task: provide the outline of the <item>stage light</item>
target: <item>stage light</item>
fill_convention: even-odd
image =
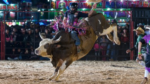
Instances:
[[[37,11],[42,11],[40,9]]]
[[[127,16],[130,17],[130,15]]]
[[[84,10],[85,10],[85,8],[81,9]]]
[[[122,11],[124,9],[119,9]]]
[[[107,10],[110,10],[110,8],[107,8]]]
[[[64,0],[59,1],[62,2],[64,2]]]
[[[12,6],[15,4],[10,4]]]
[[[116,11],[115,20],[117,17],[118,13]]]
[[[8,5],[9,4],[8,0],[2,0]]]
[[[55,10],[53,8],[50,10]]]

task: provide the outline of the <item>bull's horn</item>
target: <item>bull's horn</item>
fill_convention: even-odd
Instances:
[[[53,39],[53,43],[57,43],[61,40],[62,36],[61,35],[58,39],[54,40]]]
[[[45,39],[46,37],[44,33],[40,33],[39,31],[39,35],[41,39]]]

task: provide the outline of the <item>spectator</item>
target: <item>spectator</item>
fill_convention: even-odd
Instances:
[[[102,60],[106,60],[106,51],[107,45],[109,41],[107,40],[105,36],[101,36],[103,37],[100,39],[100,47],[102,55]]]
[[[42,26],[44,25],[40,26],[40,32],[44,33],[44,26]]]
[[[125,28],[127,28],[128,32],[129,30],[129,23],[126,23]]]
[[[8,60],[18,60],[20,58],[16,55],[16,51],[15,48],[13,48],[10,55],[9,54]]]
[[[5,48],[6,51],[6,60],[8,58],[10,53],[11,53],[10,45],[10,41],[6,40],[6,43],[5,41],[6,47],[5,45],[6,49]]]
[[[18,32],[16,28],[13,28],[12,33],[13,31],[15,35],[19,33]]]
[[[109,41],[107,45],[106,57],[108,58],[106,58],[108,61],[109,56],[110,58],[111,48],[111,42]]]
[[[5,36],[6,40],[5,38],[6,42],[10,42],[10,34],[8,33],[10,33],[8,29],[6,29],[5,32]]]
[[[52,36],[52,39],[54,37],[56,33],[54,29],[53,28],[49,28],[49,32]]]
[[[39,35],[39,29],[36,28],[35,31],[35,41],[40,41],[41,39]]]
[[[35,38],[34,42],[35,46],[36,49],[39,45],[39,43],[41,39],[39,35],[39,31],[36,27],[34,35],[35,36],[34,40]]]
[[[18,48],[16,53],[17,57],[21,60],[22,59],[22,55],[21,50],[22,49]]]
[[[31,49],[30,48],[32,44],[31,42],[26,42],[25,48],[26,47],[27,49]]]
[[[22,40],[19,40],[25,42],[26,40],[26,35],[27,37],[26,32],[24,28],[21,28],[21,38],[20,39]]]
[[[96,56],[100,56],[99,47],[98,39],[94,45],[95,55]]]
[[[51,34],[49,33],[48,29],[45,29],[45,32],[46,38],[53,38]]]
[[[18,48],[22,47],[20,44],[20,42],[15,42],[15,47]],[[22,43],[22,42],[21,41],[21,43]]]
[[[15,40],[18,41],[20,41],[21,36],[20,35],[20,31],[19,31],[15,28],[14,27],[12,33],[13,31],[16,38]]]
[[[15,47],[15,44],[13,40],[10,40],[9,48],[10,47],[11,48]]]
[[[122,49],[121,55],[125,57],[125,61],[126,60],[129,58],[125,51],[129,48],[129,36],[127,32],[127,29],[123,29],[123,32],[121,38],[121,51]]]
[[[25,48],[25,44],[22,42],[20,42],[20,47],[21,49]]]
[[[26,47],[25,50],[23,52],[22,56],[22,60],[29,60],[30,56],[30,53],[28,49]]]
[[[30,52],[32,53],[30,53],[32,56],[35,55],[34,49],[32,45],[30,48]]]
[[[111,48],[110,46],[111,52],[110,57],[111,55],[110,61],[113,61],[114,59],[114,61],[119,59],[117,59],[118,55],[118,47],[114,42],[112,43],[111,44]]]
[[[14,32],[11,32],[10,39],[14,41],[16,41],[16,36]]]
[[[29,42],[33,42],[34,41],[34,37],[33,37],[31,29],[28,29],[27,32],[26,41]]]

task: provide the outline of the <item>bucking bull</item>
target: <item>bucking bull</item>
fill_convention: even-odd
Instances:
[[[45,38],[45,36],[41,34],[40,35],[40,36],[42,40],[39,45],[39,46],[35,51],[36,54],[39,55],[44,56],[42,57],[47,57],[51,59],[51,62],[55,68],[54,74],[50,77],[50,81],[51,80],[53,79],[57,81],[59,78],[59,77],[72,62],[78,60],[88,54],[91,49],[92,49],[94,44],[98,37],[99,36],[106,35],[109,40],[116,43],[116,44],[120,45],[120,42],[117,35],[117,24],[113,24],[109,25],[109,24],[106,20],[104,16],[100,13],[93,14],[93,15],[82,20],[78,26],[80,28],[86,28],[86,34],[81,36],[79,36],[81,43],[79,46],[80,46],[82,51],[78,52],[77,51],[77,47],[75,46],[75,42],[71,37],[70,33],[66,33],[65,31],[59,31],[53,39]],[[113,36],[109,33],[113,32]]]

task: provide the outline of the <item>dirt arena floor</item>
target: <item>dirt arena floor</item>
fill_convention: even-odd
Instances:
[[[141,80],[143,79],[144,73],[144,68],[134,61],[122,61],[118,62],[108,61],[103,62],[101,61],[78,61],[74,62],[71,66],[70,65],[67,69],[60,77],[59,82],[51,81],[48,80],[49,77],[53,74],[54,70],[54,69],[49,61],[6,61],[0,61],[0,84],[140,84]]]

